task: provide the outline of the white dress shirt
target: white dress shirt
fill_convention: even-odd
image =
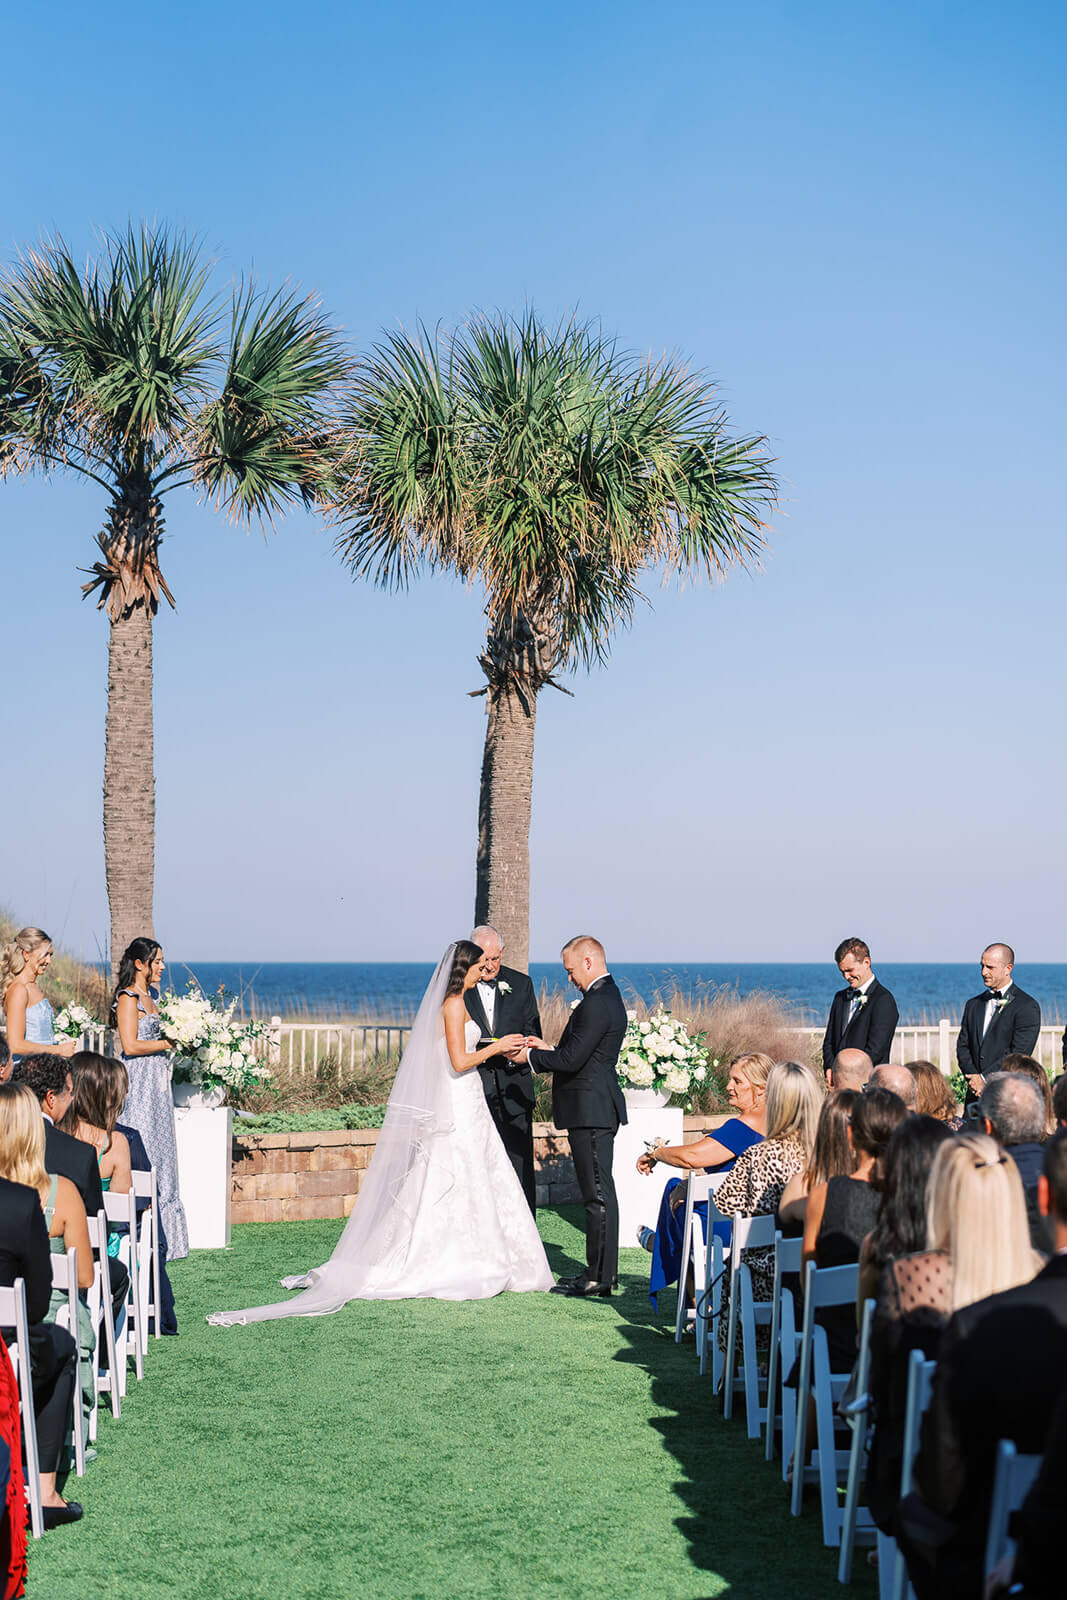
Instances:
[[[1000,1002],[1007,997],[1012,986],[1012,982],[1010,981],[996,997],[991,993],[987,1001],[983,1029],[983,1038],[988,1031]]]
[[[490,1032],[493,1031],[495,1014],[496,986],[478,982],[476,986],[484,1009]]]
[[[871,976],[863,985],[853,991],[849,1003],[849,1010],[846,1020],[846,1027],[850,1024],[860,1009],[859,997],[866,995],[875,978],[873,972]]]

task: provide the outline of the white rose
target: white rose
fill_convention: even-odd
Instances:
[[[706,1067],[702,1066],[698,1066],[693,1070],[693,1075],[697,1081],[702,1082],[705,1080],[707,1073]]]
[[[672,1093],[683,1092],[688,1089],[690,1081],[689,1073],[673,1067],[667,1071],[665,1078],[665,1088]]]
[[[650,1023],[647,1019],[640,1022],[639,1026],[642,1036],[647,1036],[652,1032]]]

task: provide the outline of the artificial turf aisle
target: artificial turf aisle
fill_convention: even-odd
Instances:
[[[227,1600],[329,1600],[358,1595],[413,1600],[476,1596],[579,1600],[634,1594],[645,1600],[695,1600],[727,1593],[749,1600],[827,1596],[835,1589],[834,1553],[822,1549],[815,1507],[793,1522],[779,1478],[739,1422],[723,1425],[708,1380],[698,1381],[692,1344],[675,1347],[668,1317],[656,1323],[647,1301],[648,1256],[637,1250],[623,1252],[624,1294],[609,1303],[584,1304],[546,1295],[505,1295],[489,1302],[361,1302],[330,1318],[289,1320],[229,1330],[206,1326],[206,1312],[279,1299],[278,1278],[326,1259],[340,1230],[335,1222],[239,1226],[230,1251],[201,1252],[173,1267],[181,1337],[151,1343],[146,1381],[131,1384],[120,1422],[101,1421],[100,1458],[68,1492],[86,1505],[83,1523],[50,1534],[31,1550],[29,1595],[44,1600],[181,1600],[185,1596]],[[568,1208],[539,1214],[552,1265],[556,1271],[578,1262],[577,1212]],[[872,1592],[860,1556],[858,1593]]]

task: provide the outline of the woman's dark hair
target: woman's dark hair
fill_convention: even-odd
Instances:
[[[930,1173],[937,1150],[954,1135],[944,1122],[928,1115],[919,1114],[906,1118],[893,1132],[884,1155],[879,1216],[870,1238],[869,1250],[871,1262],[883,1267],[890,1258],[925,1250],[927,1242],[927,1190]]]
[[[82,1123],[100,1129],[110,1136],[114,1129],[128,1093],[129,1079],[126,1067],[117,1059],[89,1051],[80,1051],[71,1058],[70,1067],[73,1089],[72,1101],[60,1124],[61,1129],[76,1137],[78,1125]]]
[[[118,980],[112,993],[109,1010],[109,1026],[117,1028],[117,998],[122,991],[131,987],[136,979],[136,962],[150,963],[161,947],[158,941],[147,937],[133,939],[124,952],[119,965]]]
[[[904,1103],[899,1096],[885,1089],[869,1088],[858,1096],[851,1115],[852,1142],[857,1151],[872,1156],[875,1162],[874,1182],[880,1184],[882,1176],[882,1160],[894,1132],[908,1114]]]
[[[827,1093],[820,1112],[812,1155],[806,1174],[809,1189],[834,1177],[851,1175],[858,1163],[848,1138],[848,1128],[854,1104],[861,1096],[854,1090],[836,1090]]]
[[[462,993],[465,979],[472,965],[481,960],[483,953],[482,948],[467,939],[456,942],[452,968],[449,976],[445,998]]]

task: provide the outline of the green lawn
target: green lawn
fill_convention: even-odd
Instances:
[[[645,1600],[695,1600],[727,1593],[750,1600],[834,1594],[836,1553],[822,1549],[816,1506],[794,1523],[778,1476],[738,1422],[723,1424],[709,1382],[698,1380],[692,1343],[676,1348],[668,1321],[656,1322],[647,1301],[647,1255],[623,1251],[624,1295],[591,1305],[545,1295],[505,1295],[489,1302],[360,1302],[327,1319],[296,1319],[228,1330],[206,1326],[206,1312],[275,1299],[279,1276],[325,1260],[339,1232],[339,1223],[240,1226],[230,1251],[200,1252],[172,1268],[182,1335],[151,1344],[145,1383],[131,1384],[121,1421],[102,1421],[99,1458],[72,1494],[86,1505],[83,1523],[51,1533],[31,1550],[29,1595],[50,1600],[179,1600],[183,1598],[333,1600],[358,1594],[410,1600],[505,1596],[568,1600],[631,1594]],[[542,1211],[542,1228],[554,1270],[578,1261],[577,1210]],[[875,1589],[860,1557],[855,1592],[867,1597]]]

